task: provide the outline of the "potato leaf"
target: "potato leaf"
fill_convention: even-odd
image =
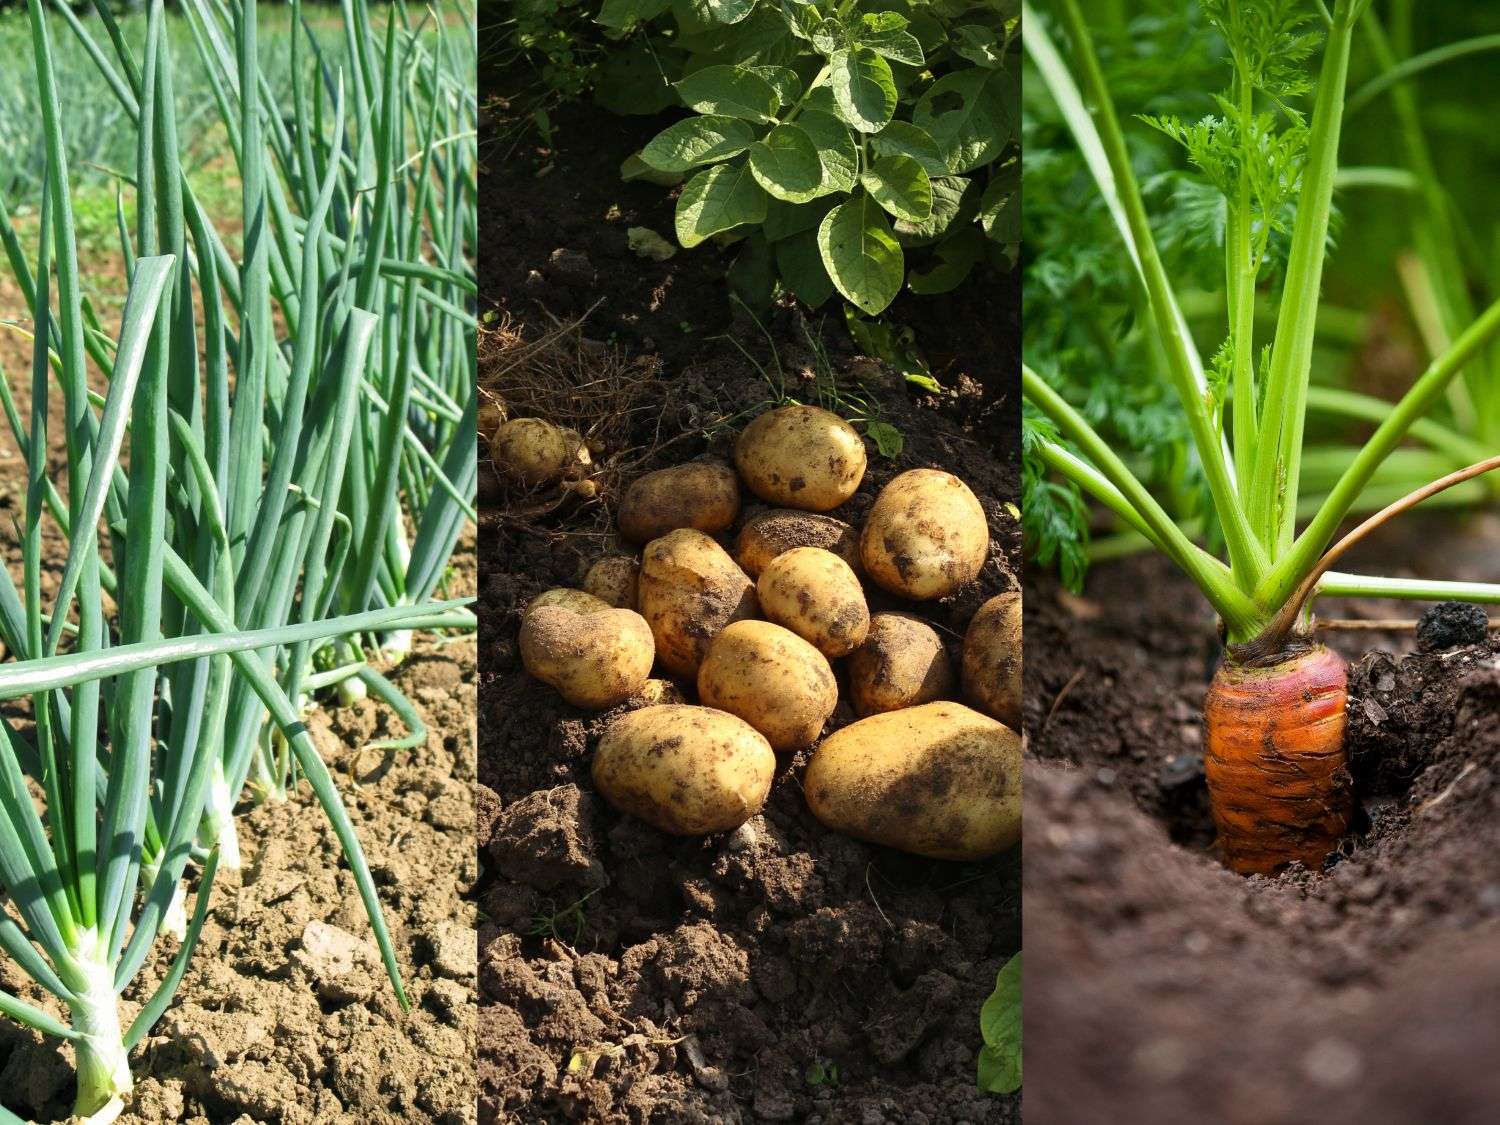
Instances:
[[[920,224],[931,215],[933,203],[932,188],[928,174],[916,159],[903,155],[893,155],[881,158],[860,177],[862,185],[882,208],[895,218]]]
[[[835,291],[834,285],[824,265],[818,243],[817,231],[808,229],[775,244],[774,248],[777,268],[785,285],[798,299],[811,308],[816,308],[832,297]]]
[[[833,114],[807,109],[798,119],[798,123],[814,142],[824,174],[820,194],[831,192],[850,192],[854,187],[857,179],[858,147],[848,128]]]
[[[696,246],[713,235],[747,223],[760,223],[766,216],[767,196],[751,174],[747,162],[717,165],[700,173],[687,182],[676,204],[675,225],[678,241],[685,247]]]
[[[927,131],[938,144],[950,168],[956,172],[966,172],[996,159],[1018,135],[1019,92],[1013,77],[1006,71],[975,68],[951,73],[939,79],[920,98],[913,110],[912,122]]]
[[[764,78],[746,67],[726,65],[712,65],[693,72],[676,83],[675,87],[684,104],[702,114],[722,115],[749,121],[767,123],[772,122],[779,103],[774,87]]]
[[[1012,1093],[1022,1087],[1022,954],[1018,953],[998,972],[995,989],[980,1010],[980,1028],[983,1042],[978,1061],[978,1086],[987,1092],[1003,1094]]]
[[[640,156],[645,163],[661,172],[684,172],[699,165],[715,163],[737,155],[747,149],[755,141],[755,130],[746,121],[723,115],[709,114],[677,121],[658,134],[641,151]]]
[[[818,150],[810,136],[796,124],[782,124],[772,129],[763,139],[752,144],[749,151],[749,164],[756,181],[773,197],[791,203],[807,203],[819,194],[823,180],[823,170]]]
[[[908,21],[896,12],[866,13],[848,30],[851,43],[868,49],[885,58],[908,65],[920,67],[924,62],[924,53],[920,42],[907,29]]]
[[[916,160],[931,176],[943,176],[949,174],[950,170],[935,140],[921,128],[908,122],[897,119],[890,122],[882,131],[871,138],[871,146],[877,156],[904,155]]]
[[[888,62],[869,48],[859,47],[836,51],[830,59],[830,84],[840,117],[853,128],[864,133],[878,133],[893,117],[898,99],[894,78]]]
[[[756,7],[756,0],[681,0],[697,21],[704,24],[734,25],[747,18]]]
[[[904,275],[903,254],[875,201],[867,194],[860,194],[832,210],[821,222],[818,233],[818,243],[824,265],[837,290],[848,300],[869,315],[876,315],[887,307],[900,289]]]

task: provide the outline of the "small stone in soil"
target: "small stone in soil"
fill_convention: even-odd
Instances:
[[[1451,601],[1437,604],[1424,612],[1418,622],[1416,631],[1419,650],[1430,652],[1484,643],[1487,635],[1488,618],[1484,609],[1477,605]]]
[[[1198,782],[1204,778],[1203,758],[1201,752],[1187,751],[1174,756],[1162,765],[1158,773],[1158,785],[1163,791],[1170,792]]]

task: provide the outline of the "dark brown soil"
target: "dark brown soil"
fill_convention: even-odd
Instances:
[[[481,519],[480,912],[480,1119],[484,1122],[1015,1122],[1020,1099],[981,1095],[975,1084],[979,1007],[1020,938],[1019,854],[971,866],[920,860],[828,833],[809,816],[798,783],[805,756],[784,760],[765,811],[734,834],[675,840],[613,811],[591,790],[589,754],[607,718],[574,710],[522,672],[515,646],[519,607],[549,585],[576,585],[606,542],[616,495],[607,491],[590,505],[529,508],[503,496]],[[724,422],[767,404],[769,385],[723,333],[732,332],[764,364],[771,357],[758,328],[729,316],[723,259],[707,248],[654,264],[626,250],[625,227],[643,224],[670,238],[672,201],[659,187],[618,182],[618,163],[662,123],[609,117],[587,107],[558,113],[558,151],[524,147],[486,171],[481,219],[483,294],[532,333],[594,307],[584,334],[619,345],[624,361],[655,372],[647,410],[631,419],[623,446],[662,449],[639,467],[654,468],[729,449],[735,431]],[[943,603],[918,608],[954,646],[981,599],[1019,585],[1017,396],[996,391],[1016,344],[1014,288],[982,292],[963,308],[971,338],[1006,338],[964,365],[946,361],[947,331],[935,325],[919,337],[952,396],[914,398],[886,371],[866,383],[907,443],[896,462],[875,453],[861,491],[834,515],[857,524],[883,484],[907,467],[940,466],[964,478],[985,505],[995,544],[981,580]],[[799,314],[782,308],[767,323],[797,396],[810,357]],[[811,319],[841,377],[867,372],[830,316]]]
[[[1275,877],[1238,878],[1216,862],[1201,766],[1202,702],[1215,657],[1213,621],[1194,590],[1160,559],[1141,557],[1097,568],[1081,600],[1039,575],[1026,584],[1026,721],[1033,757],[1026,777],[1027,1119],[1034,1122],[1139,1121],[1474,1123],[1493,1121],[1500,1091],[1494,1059],[1500,1032],[1500,864],[1494,844],[1500,807],[1500,644],[1491,643],[1434,653],[1413,653],[1411,636],[1339,635],[1335,643],[1351,659],[1350,748],[1360,810],[1354,832],[1319,872],[1296,866]],[[1481,563],[1456,572],[1495,579],[1493,527],[1436,520],[1405,540],[1386,539],[1366,552],[1373,558],[1418,558],[1417,572],[1449,571],[1460,557]],[[1390,602],[1331,609],[1390,618]],[[1361,654],[1375,642],[1407,652]]]

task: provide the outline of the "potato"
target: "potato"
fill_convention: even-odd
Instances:
[[[547,606],[559,606],[567,608],[580,615],[588,615],[612,608],[608,602],[582,590],[571,588],[552,588],[532,599],[523,610],[523,618],[537,609]]]
[[[739,716],[764,735],[775,751],[803,749],[815,742],[838,702],[838,685],[827,659],[816,648],[789,630],[767,621],[745,620],[729,624],[710,644],[697,676],[700,703]]]
[[[520,418],[503,423],[496,430],[490,442],[491,460],[501,474],[522,485],[535,487],[553,483],[563,478],[576,479],[584,475],[592,462],[583,438],[577,432],[538,418]]]
[[[976,707],[1018,730],[1021,722],[1023,629],[1021,593],[1013,591],[996,596],[982,605],[972,620],[966,634],[962,651],[962,682],[965,695]]]
[[[709,643],[730,622],[756,616],[759,609],[754,585],[719,544],[700,531],[680,528],[650,542],[644,551],[638,587],[640,609],[655,636],[658,656],[664,668],[678,675],[695,677]]]
[[[770,790],[776,764],[775,755],[766,739],[747,723],[731,714],[705,707],[661,705],[630,712],[613,721],[600,739],[591,770],[596,789],[616,808],[673,835],[696,835],[733,830],[760,811]]]
[[[486,443],[490,442],[504,420],[504,413],[499,404],[487,399],[480,403],[477,410],[476,425],[478,434]]]
[[[871,620],[862,587],[850,566],[833,553],[816,547],[802,547],[780,554],[764,568],[757,583],[757,594],[763,614],[769,619],[790,629],[831,659],[843,656],[857,648],[864,640]]]
[[[637,559],[623,555],[603,557],[595,562],[586,575],[583,590],[615,607],[633,609],[638,608],[638,581],[640,564]]]
[[[643,617],[631,610],[608,608],[583,615],[561,605],[544,605],[525,614],[518,639],[523,665],[531,675],[553,687],[571,705],[592,710],[604,710],[624,702],[641,690],[650,675],[655,653],[653,636]]]
[[[871,842],[936,859],[979,860],[1016,845],[1021,837],[1022,750],[1020,736],[1001,723],[957,703],[937,702],[858,720],[827,738],[812,755],[803,780],[810,811],[827,827]]]
[[[644,543],[679,528],[689,528],[704,532],[717,532],[729,528],[738,516],[740,508],[739,482],[732,468],[722,461],[708,460],[680,465],[646,474],[629,484],[619,505],[617,520],[621,533],[631,542]]]
[[[647,680],[639,691],[629,701],[633,707],[638,708],[663,704],[685,704],[687,701],[681,690],[670,680],[655,678]]]
[[[854,495],[866,471],[867,455],[861,436],[847,421],[827,411],[812,406],[792,405],[768,411],[750,422],[737,440],[734,453],[736,466],[749,489],[768,503],[820,513],[837,507]]]
[[[848,667],[851,699],[856,713],[863,717],[910,707],[951,697],[956,685],[953,667],[943,643],[933,628],[917,617],[898,613],[880,613],[873,616],[864,643],[849,656]]]
[[[889,592],[916,600],[943,598],[976,578],[987,559],[989,534],[985,513],[976,497],[960,479],[941,470],[916,469],[900,474],[884,487],[869,513],[861,535],[861,556],[867,575]]]
[[[860,564],[857,532],[848,524],[829,516],[787,509],[775,509],[756,516],[746,522],[736,541],[735,557],[741,567],[752,577],[756,577],[773,558],[796,547],[818,547],[834,552],[857,571]]]

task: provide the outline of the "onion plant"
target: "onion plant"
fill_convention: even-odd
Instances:
[[[236,403],[211,469],[222,486],[238,627],[255,628],[425,601],[437,590],[465,521],[474,517],[476,387],[472,254],[476,231],[472,30],[429,18],[414,26],[403,7],[390,8],[380,29],[364,0],[343,0],[340,43],[323,43],[304,20],[300,0],[291,5],[290,105],[278,105],[260,68],[255,0],[234,11],[213,0],[187,0],[182,9],[242,184],[243,255],[237,265],[172,154],[159,171],[164,246],[180,254],[192,241],[194,270],[180,272],[173,308],[178,319],[190,318],[192,275],[205,312],[204,347],[210,368],[235,371]],[[255,693],[242,684],[231,694],[222,762],[213,780],[204,838],[218,841],[225,866],[240,862],[232,810],[249,780],[253,798],[284,797],[296,772],[295,756],[267,723]],[[385,745],[417,745],[427,736],[414,708],[362,656],[362,649],[405,649],[411,631],[396,628],[328,644],[298,643],[274,656],[290,697],[302,708],[317,689],[341,684],[372,689],[401,715],[410,733]],[[170,65],[157,64],[166,86],[154,99],[143,83],[147,49],[130,45],[105,4],[95,3],[98,36],[65,6],[57,8],[143,136],[153,129],[170,148],[177,124]],[[331,379],[357,311],[377,316],[360,373],[349,441],[336,465],[307,459],[303,446],[316,435],[303,420],[332,401]],[[178,366],[192,363],[190,325],[184,324]],[[472,627],[472,614],[445,617],[449,626]],[[210,402],[202,413],[213,420],[226,404]]]
[[[1232,862],[1245,871],[1320,856],[1347,818],[1321,815],[1342,801],[1321,787],[1304,794],[1293,784],[1315,773],[1342,782],[1343,669],[1301,634],[1302,612],[1316,596],[1331,594],[1500,602],[1500,585],[1461,581],[1422,581],[1333,570],[1346,546],[1389,517],[1499,465],[1495,449],[1467,443],[1462,464],[1379,504],[1380,513],[1338,544],[1334,535],[1408,436],[1440,432],[1429,417],[1463,370],[1500,333],[1500,303],[1464,325],[1405,395],[1382,411],[1370,439],[1350,455],[1312,511],[1299,518],[1305,431],[1312,395],[1310,381],[1352,43],[1369,0],[1299,3],[1294,0],[1204,0],[1203,9],[1229,49],[1230,88],[1214,100],[1214,112],[1194,122],[1164,116],[1138,123],[1179,141],[1212,190],[1222,223],[1228,334],[1208,362],[1197,351],[1155,236],[1131,154],[1128,126],[1118,117],[1080,0],[1053,0],[1046,8],[1053,21],[1023,16],[1025,48],[1106,204],[1116,241],[1109,251],[1125,258],[1134,281],[1133,318],[1155,370],[1174,392],[1186,452],[1203,476],[1218,553],[1201,544],[1142,481],[1126,460],[1063,392],[1065,356],[1027,354],[1023,372],[1031,479],[1044,473],[1093,498],[1182,569],[1218,613],[1229,648],[1210,695],[1206,758],[1220,834]],[[1277,238],[1285,241],[1278,311],[1270,341],[1257,339],[1255,304],[1269,272],[1269,248]],[[1290,684],[1328,711],[1311,716],[1287,704],[1274,725],[1266,708],[1286,703],[1277,690]],[[1297,107],[1305,96],[1313,100],[1310,117]],[[1316,81],[1308,73],[1320,47]],[[1050,29],[1061,30],[1066,56]]]
[[[340,143],[309,149],[306,218],[286,218],[284,245],[266,216],[284,199],[257,162],[244,162],[244,257],[237,265],[177,162],[172,69],[161,0],[152,3],[139,53],[111,34],[117,65],[94,53],[137,131],[134,226],[121,222],[121,253],[129,290],[118,333],[106,331],[83,296],[61,121],[66,94],[58,88],[42,0],[28,6],[47,160],[34,259],[6,214],[0,214],[0,241],[34,323],[29,412],[2,371],[0,397],[26,466],[21,586],[0,575],[0,637],[14,660],[0,666],[0,699],[27,703],[0,722],[0,874],[10,905],[0,917],[0,949],[67,1013],[67,1021],[19,997],[0,994],[0,1012],[74,1045],[80,1117],[112,1118],[131,1088],[127,1054],[163,1012],[186,968],[217,869],[238,844],[228,817],[267,719],[328,816],[349,864],[395,990],[404,1006],[399,970],[366,861],[338,793],[302,722],[297,697],[306,652],[336,640],[397,630],[472,627],[473,616],[457,602],[405,599],[344,614],[333,608],[356,532],[343,504],[367,483],[348,475],[372,413],[371,363],[391,307],[365,308],[359,280],[377,271],[403,278],[420,267],[379,255],[370,267],[363,242],[330,229],[346,154]],[[183,888],[186,863],[202,861],[195,912],[171,970],[127,1029],[120,1025],[118,998],[137,978]],[[233,24],[241,89],[256,89],[254,0]],[[68,548],[55,590],[42,583],[44,529],[56,529]],[[230,141],[241,151],[259,151],[262,105],[253,97]],[[332,75],[328,121],[346,119],[342,78]],[[55,387],[61,393],[63,432],[49,435],[49,403]],[[60,473],[47,460],[55,436],[67,450]],[[361,222],[360,201],[344,199],[343,221]],[[273,292],[288,338],[277,339],[270,305]],[[451,481],[463,482],[453,451],[443,453]]]

